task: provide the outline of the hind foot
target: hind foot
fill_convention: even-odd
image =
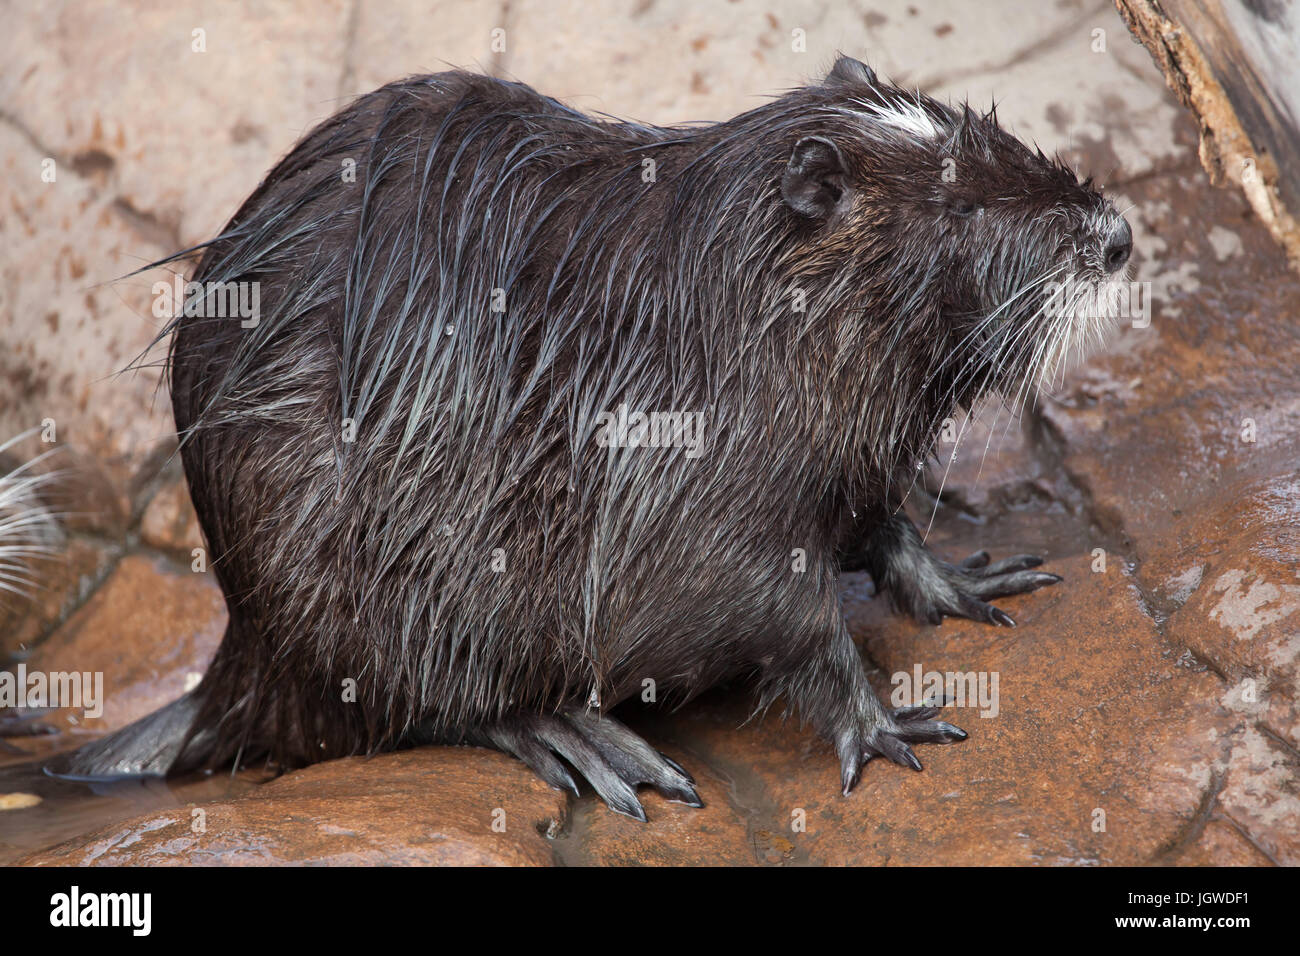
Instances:
[[[560,757],[578,771],[610,808],[644,822],[647,818],[635,791],[640,784],[649,784],[666,798],[695,807],[703,807],[689,774],[674,761],[660,753],[616,719],[577,709],[553,715],[519,715],[471,736],[519,758],[551,786],[578,794],[578,788]]]
[[[859,780],[863,766],[874,757],[883,756],[896,763],[920,772],[923,768],[910,745],[924,743],[950,743],[966,739],[967,734],[956,726],[934,719],[941,710],[936,706],[920,706],[873,713],[837,739],[836,745],[841,764],[843,794],[847,796]]]

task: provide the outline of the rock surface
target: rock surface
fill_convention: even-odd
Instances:
[[[46,783],[0,790],[0,860],[42,864],[460,863],[465,864],[1300,864],[1300,375],[1300,283],[1239,195],[1211,190],[1195,159],[1196,130],[1108,3],[1036,4],[1032,27],[1014,2],[840,5],[822,0],[711,6],[669,2],[312,4],[280,0],[228,22],[179,4],[122,18],[57,3],[22,15],[0,41],[7,67],[0,79],[0,247],[0,440],[53,417],[69,475],[68,547],[34,603],[0,618],[0,664],[104,673],[103,716],[65,710],[42,717],[59,735],[11,739],[16,762],[118,727],[182,693],[201,671],[224,631],[224,602],[210,574],[190,570],[191,550],[203,546],[175,459],[169,411],[154,367],[114,378],[153,338],[150,285],[166,272],[108,281],[217,229],[280,154],[349,96],[405,74],[461,64],[520,79],[582,107],[658,122],[725,117],[824,70],[838,49],[867,59],[886,75],[980,105],[996,96],[1003,123],[1096,174],[1127,211],[1152,308],[1149,328],[1132,328],[1017,422],[988,405],[939,456],[913,502],[924,527],[937,495],[931,541],[944,554],[1042,552],[1064,583],[1001,603],[1019,622],[1013,631],[953,620],[932,628],[891,616],[860,575],[846,579],[845,607],[882,694],[913,669],[998,676],[997,716],[962,706],[948,716],[972,735],[963,744],[920,750],[924,774],[873,761],[853,795],[841,798],[831,748],[776,712],[747,722],[753,702],[744,687],[717,689],[673,714],[633,708],[626,720],[695,775],[706,807],[698,811],[643,792],[648,824],[615,815],[592,797],[559,795],[505,756],[471,748],[434,748],[322,764],[264,783],[214,778],[78,801]],[[55,160],[57,181],[41,182],[42,159]],[[1004,24],[1024,20],[1026,28],[1011,42]],[[193,149],[199,118],[209,147]]]
[[[369,759],[350,758],[287,775],[228,800],[215,800],[147,814],[20,860],[27,865],[367,865],[548,865],[553,859],[548,833],[556,831],[565,814],[565,797],[547,787],[515,761],[497,753],[478,749],[433,748],[422,751],[388,754]]]

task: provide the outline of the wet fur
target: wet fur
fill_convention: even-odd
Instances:
[[[828,78],[723,123],[669,129],[589,118],[519,84],[458,72],[410,78],[363,97],[307,135],[269,175],[218,238],[205,245],[194,279],[261,282],[260,324],[182,316],[171,331],[171,392],[187,478],[230,614],[228,632],[202,684],[163,716],[73,758],[73,772],[158,772],[265,756],[280,768],[417,741],[482,742],[511,750],[560,783],[542,722],[598,699],[605,710],[655,682],[660,703],[680,703],[728,678],[753,678],[761,705],[782,697],[837,745],[848,788],[864,760],[878,754],[913,763],[906,741],[958,739],[927,710],[888,715],[872,694],[839,610],[840,560],[855,553],[885,589],[902,590],[940,566],[899,524],[898,502],[943,417],[988,390],[1013,387],[1031,375],[1035,295],[1014,299],[1069,255],[1087,272],[1108,205],[1064,165],[1028,151],[988,117],[882,84],[862,64],[843,59]],[[705,412],[707,450],[696,460],[676,449],[600,448],[592,438],[597,415],[626,403],[632,410]],[[946,157],[956,158],[958,182],[942,181]],[[346,680],[357,681],[357,703],[341,700]],[[356,161],[356,183],[342,181],[344,160]],[[791,571],[794,550],[806,553],[806,572]],[[504,289],[505,312],[492,312],[493,290]],[[493,549],[505,549],[505,571],[493,571]],[[356,422],[356,441],[342,441],[344,420]]]

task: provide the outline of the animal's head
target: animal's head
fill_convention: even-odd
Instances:
[[[1123,292],[1133,239],[1128,223],[1089,181],[1080,182],[1070,167],[1026,146],[999,126],[993,111],[983,115],[886,84],[861,62],[841,57],[816,93],[814,113],[798,131],[781,182],[782,199],[804,222],[845,288],[861,288],[884,316],[907,325],[905,336],[926,336],[940,362],[932,371],[932,384],[963,405],[991,389],[1009,392],[1049,380],[1069,359],[1100,343],[1113,321]]]

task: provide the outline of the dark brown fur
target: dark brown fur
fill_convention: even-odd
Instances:
[[[659,702],[681,702],[728,678],[753,678],[763,705],[782,696],[836,745],[848,790],[866,759],[879,754],[920,767],[908,744],[965,737],[926,708],[887,713],[872,693],[838,607],[841,560],[867,567],[902,606],[926,618],[958,613],[1001,621],[984,599],[1049,583],[1027,557],[989,568],[950,566],[929,555],[897,506],[942,417],[988,390],[1012,388],[1036,371],[1034,346],[1058,331],[1041,314],[1044,275],[1107,275],[1120,220],[1091,186],[1001,131],[994,119],[892,88],[854,61],[841,60],[824,83],[797,90],[723,124],[668,129],[591,119],[517,84],[463,73],[411,78],[365,96],[303,138],[202,253],[196,280],[261,283],[261,321],[251,330],[228,318],[178,317],[171,347],[171,391],[189,485],[231,615],[227,634],[202,684],[182,701],[73,759],[72,774],[159,772],[268,756],[279,768],[417,741],[481,742],[519,754],[555,785],[572,786],[562,755],[617,809],[640,815],[632,788],[646,781],[689,803],[698,799],[683,772],[588,702],[607,710],[653,681]],[[697,459],[676,448],[603,448],[592,439],[597,415],[626,403],[632,410],[704,412],[707,444]]]

